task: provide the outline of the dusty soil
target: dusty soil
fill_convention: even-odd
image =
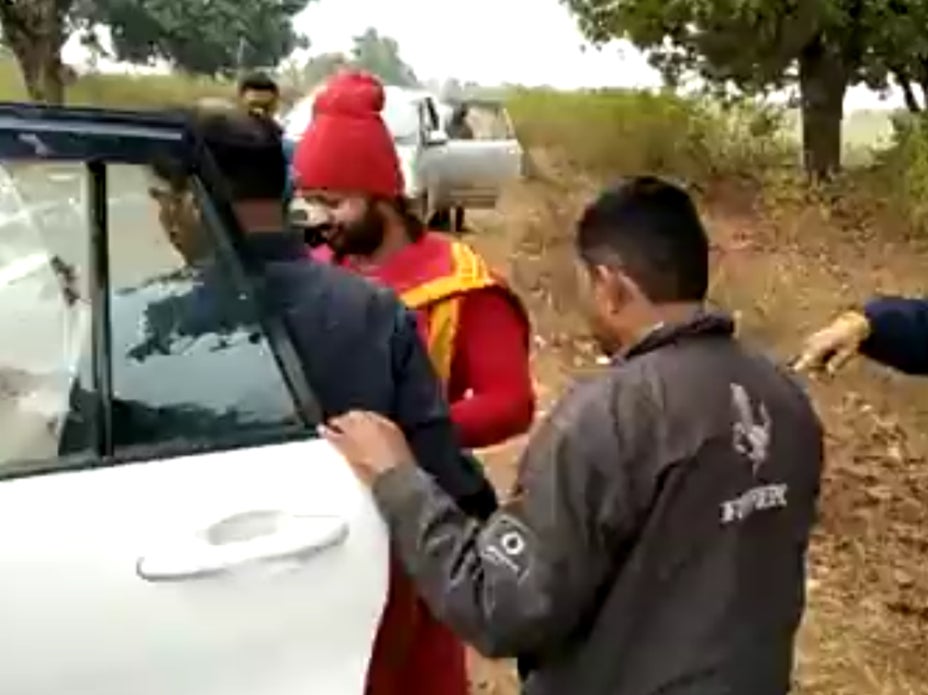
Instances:
[[[800,635],[795,690],[800,695],[923,695],[928,692],[928,384],[860,361],[831,383],[809,382],[809,387],[827,430],[828,462],[819,523],[811,555],[808,608]],[[714,244],[713,299],[735,313],[742,335],[784,361],[794,356],[803,336],[840,310],[875,292],[924,293],[925,245],[905,239],[884,224],[886,211],[850,200],[836,207],[768,190],[761,192],[728,186],[706,193],[703,208]],[[496,211],[471,215],[469,240],[508,275],[529,306],[535,323],[534,367],[543,411],[575,372],[592,367],[594,354],[578,314],[570,242],[571,222],[596,185],[539,153],[533,153],[535,177],[509,190]],[[510,666],[473,657],[473,692],[488,695],[512,695],[519,690]],[[514,477],[514,463],[523,442],[519,440],[483,453],[495,482],[505,491]]]

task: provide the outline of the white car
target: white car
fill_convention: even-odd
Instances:
[[[430,92],[393,86],[385,86],[385,105],[382,115],[396,145],[405,181],[406,197],[416,203],[418,210],[426,219],[455,207],[478,208],[493,208],[505,185],[522,175],[523,150],[515,136],[511,121],[502,102],[470,101],[472,130],[475,136],[471,139],[450,138],[447,128],[452,112],[452,107],[439,101]],[[285,140],[292,146],[300,139],[311,121],[313,104],[318,88],[297,103],[282,119]]]
[[[187,157],[180,123],[164,117],[2,104],[0,114],[0,436],[0,693],[15,695],[361,695],[387,589],[388,535],[371,497],[336,451],[314,434],[312,394],[301,388],[285,335],[263,316],[234,254],[219,203],[198,173],[191,174],[211,266],[221,281],[202,306],[199,277],[165,234],[152,193],[151,162],[167,156]]]

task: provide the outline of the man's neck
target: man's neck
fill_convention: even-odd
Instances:
[[[704,304],[701,302],[680,302],[655,305],[653,317],[656,323],[665,324],[676,324],[683,323],[689,320],[704,309]]]
[[[628,340],[624,342],[623,354],[628,352],[656,331],[667,325],[681,324],[687,322],[704,309],[704,304],[700,302],[678,302],[653,305],[643,314],[635,330]]]

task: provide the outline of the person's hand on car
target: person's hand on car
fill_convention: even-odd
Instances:
[[[830,375],[834,375],[839,370],[859,351],[861,345],[869,335],[871,330],[869,322],[865,315],[855,310],[844,313],[823,329],[810,336],[805,342],[801,355],[794,364],[794,368],[798,371],[807,373],[824,371]]]
[[[325,425],[320,427],[320,433],[343,455],[363,482],[373,484],[380,476],[397,467],[414,464],[414,457],[402,432],[396,425],[386,418],[370,412],[353,411],[332,419]]]

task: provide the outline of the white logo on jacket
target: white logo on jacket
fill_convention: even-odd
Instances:
[[[772,421],[765,403],[752,404],[746,389],[739,384],[733,382],[730,386],[732,407],[735,418],[732,427],[732,444],[735,451],[749,462],[752,475],[756,478],[761,467],[768,459],[772,433]],[[770,484],[752,487],[735,499],[724,501],[721,506],[721,523],[728,524],[743,520],[755,512],[786,507],[788,487],[786,484]]]
[[[732,405],[736,419],[733,425],[733,445],[736,451],[750,460],[752,468],[752,473],[756,476],[760,467],[768,458],[771,438],[772,422],[765,404],[761,401],[756,409],[760,419],[755,420],[755,410],[744,387],[733,382],[730,386],[731,391]]]

